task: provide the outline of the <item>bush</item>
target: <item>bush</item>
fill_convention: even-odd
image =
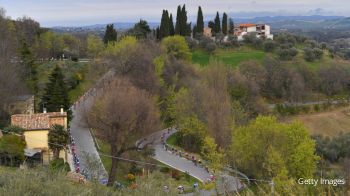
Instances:
[[[189,47],[184,37],[177,35],[175,36],[170,36],[163,39],[161,45],[162,50],[167,54],[176,58],[176,59],[180,59],[184,60],[191,61],[191,55]]]
[[[18,126],[14,126],[13,125],[9,126],[5,128],[4,129],[4,133],[6,134],[13,133],[22,135],[24,133],[24,129]]]
[[[296,48],[292,47],[293,48],[283,49],[282,48],[277,52],[279,53],[277,53],[280,59],[283,60],[291,60],[298,54],[298,50]]]
[[[272,40],[266,40],[263,45],[264,51],[267,52],[273,52],[275,48],[276,45],[274,41]]]
[[[50,162],[50,169],[58,171],[63,171],[68,172],[70,171],[70,167],[69,167],[68,163],[64,162],[65,161],[61,158],[54,160]]]

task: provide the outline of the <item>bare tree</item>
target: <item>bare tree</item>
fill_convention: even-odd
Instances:
[[[227,74],[227,70],[224,65],[217,62],[211,62],[211,68],[206,71],[204,81],[203,97],[202,107],[205,108],[205,114],[209,132],[214,138],[219,147],[224,148],[228,146],[231,140],[231,136],[232,130],[234,123],[234,119],[231,112],[231,101],[228,92]]]
[[[157,131],[159,127],[159,114],[153,98],[150,94],[133,86],[126,78],[120,78],[113,81],[106,87],[104,92],[98,97],[91,108],[86,115],[88,125],[92,128],[96,130],[96,136],[100,139],[109,144],[111,148],[111,156],[116,157],[122,156],[125,152],[138,149],[134,142],[154,131]],[[112,165],[109,174],[108,184],[110,187],[114,183],[116,176],[118,159],[112,157]]]

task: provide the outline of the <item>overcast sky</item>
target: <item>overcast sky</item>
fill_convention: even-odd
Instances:
[[[197,12],[198,6],[201,5],[205,16],[212,16],[216,11],[232,13],[231,16],[236,17],[244,17],[270,15],[311,15],[315,14],[328,15],[337,15],[350,16],[350,0],[0,0],[0,6],[6,9],[7,15],[16,18],[23,16],[29,16],[40,22],[42,26],[77,26],[108,23],[113,22],[134,22],[141,18],[145,19],[152,22],[156,21],[158,22],[161,15],[162,9],[167,9],[176,15],[176,7],[180,4],[186,4],[188,12],[190,18],[194,18]]]

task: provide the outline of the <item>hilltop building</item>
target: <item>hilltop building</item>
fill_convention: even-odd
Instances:
[[[241,41],[243,40],[243,36],[248,34],[249,33],[256,33],[257,38],[264,37],[267,39],[272,39],[273,41],[273,34],[271,34],[271,28],[269,25],[263,24],[240,24],[239,26],[235,27],[234,33],[237,37],[239,41]]]
[[[264,37],[267,39],[272,39],[273,41],[273,34],[271,34],[271,28],[269,25],[263,24],[240,24],[239,26],[235,26],[234,29],[234,34],[236,37],[237,35],[238,41],[243,41],[244,37],[244,35],[246,35],[250,33],[256,33],[256,36],[259,38]],[[204,27],[203,32],[203,34],[204,36],[212,38],[213,35],[212,34],[211,28],[207,27]],[[226,38],[223,40],[227,40],[227,35]]]
[[[42,161],[44,164],[48,164],[52,158],[52,152],[49,148],[48,143],[48,134],[51,127],[56,124],[61,125],[67,130],[67,113],[62,110],[61,108],[61,112],[55,112],[47,113],[45,110],[43,113],[29,114],[16,114],[11,116],[11,124],[17,126],[21,127],[25,130],[24,135],[27,146],[26,147],[26,154],[34,155],[40,152],[41,154]],[[66,152],[61,152],[59,157],[66,160]]]

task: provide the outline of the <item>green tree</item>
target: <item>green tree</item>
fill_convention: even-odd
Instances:
[[[104,48],[104,44],[101,38],[95,35],[91,34],[89,34],[87,38],[87,49],[88,55],[92,57],[96,57],[102,52]]]
[[[204,138],[204,144],[203,144],[201,153],[206,161],[208,161],[209,167],[214,170],[214,173],[220,171],[224,165],[224,153],[222,153],[220,149],[218,149],[217,145],[212,137],[208,136]]]
[[[104,35],[104,39],[103,39],[105,44],[108,44],[109,42],[113,42],[117,41],[117,33],[116,29],[115,29],[113,24],[110,24],[106,26],[106,30]]]
[[[24,151],[26,144],[23,138],[19,137],[15,135],[4,135],[0,140],[0,164],[3,164],[9,166],[19,166],[23,161],[25,157],[24,156]]]
[[[163,10],[162,19],[161,17],[160,31],[160,35],[161,39],[166,37],[169,36],[170,36],[170,20],[169,15],[167,10]]]
[[[178,123],[179,135],[179,142],[183,148],[184,147],[187,151],[188,150],[192,152],[200,152],[200,151],[204,144],[207,133],[205,124],[199,120],[196,116],[191,116],[189,117],[179,117]]]
[[[65,149],[68,143],[69,136],[68,133],[62,125],[56,125],[58,124],[54,125],[53,125],[49,131],[48,136],[48,144],[50,148],[53,152],[53,156],[54,160],[57,160],[59,158],[59,154],[61,150]]]
[[[214,22],[214,32],[217,33],[221,32],[221,24],[220,19],[219,12],[217,12]]]
[[[229,21],[229,28],[228,33],[230,34],[234,34],[234,22],[232,18],[230,18]]]
[[[196,31],[193,31],[193,33],[203,34],[204,26],[204,19],[202,9],[200,5],[198,9],[197,20],[196,27]]]
[[[179,5],[177,9],[177,13],[175,27],[175,34],[180,35],[182,35],[181,30],[182,21],[182,17],[181,6]]]
[[[173,21],[173,17],[171,13],[170,15],[170,19],[169,17],[170,23],[170,35],[173,36],[175,35],[175,29]]]
[[[276,177],[286,169],[288,173],[288,177],[295,178],[311,178],[316,170],[316,163],[319,158],[315,153],[315,143],[310,137],[306,129],[301,123],[297,122],[290,124],[286,124],[278,123],[276,117],[265,117],[259,116],[256,120],[244,127],[239,128],[234,131],[231,148],[232,158],[234,157],[234,164],[245,173],[257,177],[262,177],[269,176],[272,178]]]
[[[130,29],[128,33],[132,35],[133,36],[134,36],[139,39],[143,39],[147,38],[148,34],[152,33],[151,32],[151,30],[146,20],[144,20],[140,19],[140,21],[134,25],[135,26],[131,29]]]
[[[64,81],[64,76],[61,69],[57,64],[56,66],[49,77],[49,81],[46,85],[43,96],[42,95],[40,106],[42,111],[44,107],[46,108],[48,112],[58,112],[62,106],[64,110],[68,112],[68,117],[70,120],[71,116],[71,112],[69,108],[70,106],[67,87],[66,83]]]
[[[228,17],[226,13],[224,11],[222,21],[222,33],[225,35],[227,35],[228,31]]]
[[[181,10],[181,31],[180,29],[181,34],[179,34],[183,36],[187,36],[189,35],[188,32],[187,16],[187,13],[185,4],[184,4]]]
[[[184,37],[176,35],[174,36],[168,37],[162,40],[161,47],[164,52],[170,56],[172,56],[176,58],[177,59],[182,59],[188,61],[192,60],[191,59],[191,55],[190,50]]]

